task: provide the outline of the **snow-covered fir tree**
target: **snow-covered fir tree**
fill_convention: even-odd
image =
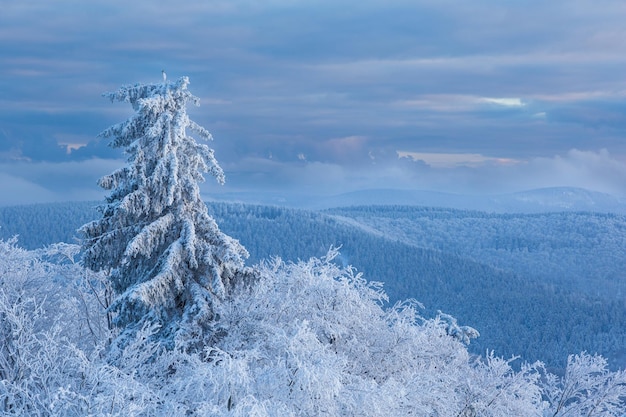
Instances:
[[[103,94],[111,100],[130,103],[136,113],[125,122],[111,126],[100,135],[111,139],[110,146],[124,149],[128,156],[128,165],[100,179],[99,186],[111,191],[101,209],[102,217],[83,226],[83,264],[92,270],[109,272],[116,298],[111,306],[120,334],[115,345],[123,348],[138,330],[146,326],[160,327],[156,337],[169,348],[177,344],[187,349],[207,343],[213,334],[215,304],[223,300],[234,283],[245,276],[244,260],[249,254],[239,242],[221,232],[201,199],[198,184],[204,180],[203,173],[209,172],[220,183],[224,183],[224,173],[215,159],[213,150],[188,135],[188,131],[205,140],[211,140],[211,133],[188,118],[186,110],[187,103],[199,104],[199,99],[188,91],[189,78],[183,77],[173,83],[139,84],[121,87],[118,91]]]

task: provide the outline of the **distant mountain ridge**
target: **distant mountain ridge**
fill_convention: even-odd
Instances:
[[[626,213],[626,199],[608,194],[578,188],[566,187],[554,187],[515,193],[508,195],[509,199],[497,197],[491,199],[495,204],[499,204],[501,208],[498,212],[507,212],[514,211],[516,207],[519,212],[571,211],[580,211],[610,213],[618,213],[622,214]]]
[[[432,207],[440,207],[500,213],[533,213],[563,211],[578,211],[612,213],[626,213],[626,199],[603,193],[579,188],[567,187],[552,187],[513,193],[486,196],[453,194],[441,192],[385,189],[367,190],[344,194],[329,198],[319,203],[327,208],[354,205],[370,205],[374,204],[395,205],[416,205]]]
[[[551,187],[518,192],[493,195],[465,195],[423,190],[383,189],[368,189],[329,196],[301,193],[284,194],[278,193],[229,193],[213,195],[212,200],[223,202],[238,202],[251,204],[272,205],[295,208],[322,209],[363,205],[412,205],[432,207],[441,207],[468,210],[474,210],[497,213],[535,213],[565,211],[575,211],[626,214],[626,198],[620,197],[605,193],[572,187]]]

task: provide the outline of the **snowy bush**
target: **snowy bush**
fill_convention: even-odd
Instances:
[[[351,268],[342,268],[332,262],[338,251],[331,250],[326,257],[291,264],[276,260],[258,265],[256,281],[236,287],[216,311],[219,341],[194,354],[180,347],[169,349],[154,336],[159,330],[156,325],[142,327],[121,352],[117,367],[107,362],[104,352],[110,334],[93,332],[99,339],[95,345],[87,326],[78,332],[65,329],[85,322],[85,315],[97,314],[106,329],[106,312],[98,305],[98,292],[84,292],[88,272],[70,262],[56,263],[42,253],[24,251],[11,242],[0,242],[0,315],[2,319],[0,346],[0,415],[93,416],[322,416],[608,416],[621,417],[625,408],[626,378],[624,371],[608,372],[604,358],[583,353],[569,357],[567,373],[562,377],[548,374],[539,363],[512,369],[511,362],[488,353],[483,357],[470,356],[464,343],[450,334],[450,318],[443,315],[427,321],[419,316],[419,305],[412,301],[387,307],[381,285],[367,282]],[[77,297],[98,308],[87,311]],[[65,272],[65,280],[57,280],[59,268]]]

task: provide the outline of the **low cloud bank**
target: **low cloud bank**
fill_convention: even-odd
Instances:
[[[291,162],[283,162],[266,158],[246,158],[236,163],[222,164],[227,176],[226,186],[220,186],[209,178],[201,187],[203,196],[228,193],[278,193],[288,196],[293,193],[326,196],[365,189],[384,188],[425,190],[474,195],[508,193],[540,188],[565,186],[589,189],[622,197],[626,196],[626,161],[611,154],[608,150],[588,151],[573,149],[562,155],[516,160],[490,157],[478,158],[473,153],[466,164],[443,164],[430,153],[426,159],[432,158],[439,163],[404,157],[372,160],[370,165],[349,166],[303,159]],[[60,201],[101,200],[107,193],[96,185],[99,178],[125,165],[122,159],[91,159],[83,161],[58,163],[22,161],[0,164],[0,205],[12,205]],[[462,160],[461,154],[454,154],[455,161]],[[441,154],[442,159],[451,154]]]

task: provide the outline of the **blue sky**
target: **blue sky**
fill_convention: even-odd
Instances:
[[[163,68],[171,80],[187,74],[191,80],[190,90],[201,99],[201,107],[188,110],[193,119],[210,130],[216,140],[210,144],[228,177],[223,188],[209,181],[203,187],[203,194],[245,192],[333,194],[368,188],[391,188],[444,191],[469,194],[510,192],[548,186],[575,186],[626,196],[626,5],[623,1],[385,0],[306,1],[274,0],[183,1],[169,4],[144,0],[125,1],[5,0],[0,3],[0,204],[103,198],[95,180],[124,164],[124,158],[96,136],[104,129],[130,116],[130,107],[105,100],[100,94],[125,84],[160,81]]]

